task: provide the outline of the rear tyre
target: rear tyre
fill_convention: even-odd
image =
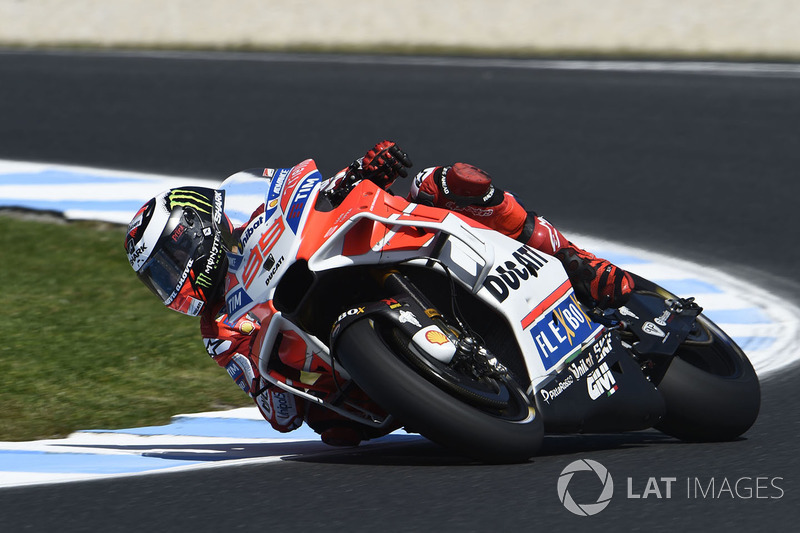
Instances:
[[[337,357],[360,387],[381,407],[396,417],[408,428],[443,446],[484,462],[499,463],[523,462],[537,453],[543,439],[544,431],[541,416],[537,413],[524,391],[511,379],[497,381],[495,397],[505,399],[498,405],[459,397],[461,390],[468,394],[472,389],[466,375],[461,383],[449,388],[441,386],[442,373],[432,376],[420,365],[408,361],[408,354],[398,349],[393,338],[397,332],[384,334],[372,319],[365,318],[352,324],[340,334],[336,348]],[[476,385],[474,392],[486,387]]]
[[[690,335],[678,349],[657,387],[666,402],[666,415],[655,427],[666,434],[688,441],[720,441],[733,440],[747,431],[755,421],[760,409],[760,387],[758,378],[750,362],[739,346],[720,328],[704,315],[700,314],[697,319],[697,330]],[[665,298],[678,298],[670,292],[646,279],[633,275],[638,292]]]

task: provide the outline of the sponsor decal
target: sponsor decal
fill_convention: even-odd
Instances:
[[[588,376],[586,380],[588,393],[591,399],[595,400],[599,398],[604,394],[609,397],[618,390],[615,379],[607,364],[604,362]]]
[[[233,355],[232,359],[226,366],[226,370],[230,376],[245,393],[249,394],[255,378],[252,366],[249,360],[243,355],[238,353]]]
[[[271,249],[275,246],[283,233],[285,226],[283,218],[278,217],[269,228],[266,229],[259,239],[257,246],[253,247],[242,274],[242,280],[245,289],[249,287],[255,279]]]
[[[564,380],[555,383],[554,387],[547,389],[542,388],[539,392],[542,398],[545,402],[549,404],[550,400],[554,399],[567,389],[575,382],[575,377],[568,375]]]
[[[239,288],[234,292],[226,297],[227,314],[234,314],[241,309],[253,302],[252,299],[243,288]]]
[[[281,256],[275,264],[267,278],[265,282],[265,285],[269,285],[276,274],[282,265],[284,261],[284,256]]]
[[[561,359],[580,347],[581,343],[594,333],[596,326],[583,311],[574,294],[570,293],[570,298],[566,298],[556,306],[551,315],[542,317],[530,330],[537,351],[546,369],[550,369]]]
[[[548,261],[536,251],[528,246],[524,245],[512,254],[514,260],[507,260],[494,268],[494,273],[487,276],[482,285],[500,302],[505,301],[512,291],[519,289],[523,282],[533,277],[538,277],[538,270]]]
[[[194,190],[188,189],[173,189],[166,198],[167,202],[167,209],[170,210],[177,206],[190,207],[200,212],[204,213],[211,214],[212,210],[212,205],[208,198],[203,194]]]
[[[320,180],[319,173],[314,173],[312,176],[304,180],[297,190],[295,197],[286,215],[286,219],[289,226],[294,233],[297,233],[299,222],[310,194],[314,187]]]
[[[264,221],[264,214],[260,215],[254,220],[249,225],[244,232],[240,240],[240,248],[244,248],[251,237],[255,231]]]
[[[223,354],[231,348],[232,344],[230,340],[225,340],[217,339],[207,338],[203,340],[208,353],[213,359]]]
[[[173,242],[178,242],[181,236],[185,233],[186,227],[181,224],[179,224],[172,232],[170,236]]]
[[[398,301],[394,299],[389,298],[391,299],[383,299],[382,302],[383,302],[391,309],[395,309],[403,306]]]
[[[200,312],[204,304],[203,301],[192,297],[188,297],[189,305],[187,313],[191,316],[197,316]]]
[[[169,297],[165,300],[164,304],[169,305],[176,298],[184,284],[191,270],[194,261],[190,258],[183,272],[181,277],[178,282],[175,289]]]
[[[604,359],[606,355],[612,351],[611,340],[611,334],[612,333],[608,332],[600,338],[597,343],[593,344],[592,351],[596,362],[600,362]]]
[[[286,179],[286,183],[281,194],[281,200],[280,204],[285,214],[287,211],[287,205],[294,191],[295,187],[299,184],[301,179],[313,175],[319,180],[321,177],[316,169],[312,160],[306,160],[291,169],[287,178]]]
[[[415,315],[410,311],[405,310],[401,310],[399,316],[399,323],[410,323],[417,327],[422,327],[419,321]]]
[[[652,336],[660,337],[664,337],[666,336],[665,332],[652,322],[649,321],[644,323],[641,329],[645,333]]]
[[[273,420],[273,410],[269,398],[269,391],[265,391],[265,392],[259,395],[257,399],[257,403],[264,416],[268,420]]]
[[[445,195],[449,195],[450,191],[447,184],[446,178],[446,174],[450,167],[446,167],[442,172],[441,179],[441,185],[442,189],[445,194]]]
[[[430,330],[425,333],[424,338],[429,342],[433,344],[441,345],[445,344],[449,342],[449,340],[445,334],[440,331],[436,330]]]
[[[573,362],[569,365],[568,369],[575,379],[579,379],[585,375],[594,365],[594,359],[592,354],[588,354],[582,358],[577,360]]]
[[[493,215],[495,209],[489,208],[482,208],[474,206],[460,206],[456,203],[451,201],[447,201],[445,205],[446,209],[462,213],[467,213],[472,216],[483,217],[488,217]]]
[[[138,271],[141,266],[142,261],[139,260],[147,250],[147,244],[143,243],[140,247],[136,248],[129,256],[129,261],[131,265],[134,269]]]
[[[341,313],[337,319],[337,323],[348,316],[353,316],[361,314],[365,312],[365,307],[356,307],[358,308],[353,308]]]
[[[284,184],[289,173],[290,169],[279,169],[278,173],[271,180],[270,188],[267,196],[266,205],[265,216],[268,220],[277,207],[279,202],[280,192]]]
[[[639,318],[636,314],[626,307],[622,305],[618,310],[621,315],[625,316],[639,320]]]
[[[670,311],[669,310],[665,310],[659,317],[654,319],[655,324],[657,324],[665,327],[667,324],[671,315]]]
[[[255,331],[256,327],[252,321],[249,320],[245,320],[238,324],[238,330],[242,333],[246,335],[250,335]]]
[[[215,223],[216,227],[220,226],[222,221],[223,207],[224,192],[220,191],[215,191],[214,199],[213,222]]]
[[[196,284],[201,287],[207,288],[211,288],[214,274],[218,267],[224,253],[221,244],[221,237],[219,233],[215,234],[210,253],[206,261],[206,265],[203,272],[199,274],[196,280]]]
[[[573,384],[578,382],[585,376],[590,375],[596,364],[601,362],[612,349],[611,342],[611,333],[607,332],[586,352],[580,357],[571,362],[566,368],[570,372],[560,381],[556,381],[539,391],[539,393],[544,401],[548,402],[558,396]]]
[[[287,419],[294,415],[291,411],[294,411],[292,403],[289,398],[287,393],[283,392],[272,392],[273,404],[276,411],[276,419]]]

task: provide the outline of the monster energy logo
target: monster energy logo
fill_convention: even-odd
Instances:
[[[197,277],[196,282],[196,284],[201,287],[210,288],[212,285],[212,280],[207,274],[203,273],[202,273]]]
[[[208,258],[204,272],[198,275],[195,283],[199,286],[208,288],[212,287],[213,281],[211,274],[215,272],[217,268],[222,254],[220,233],[216,233],[214,237],[212,248]]]
[[[175,189],[170,192],[168,199],[170,203],[170,209],[177,206],[191,207],[200,212],[211,214],[212,204],[206,196],[196,191],[189,189]]]

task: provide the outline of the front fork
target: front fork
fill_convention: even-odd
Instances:
[[[493,376],[506,375],[508,371],[482,344],[463,322],[454,314],[453,318],[458,325],[450,324],[419,289],[405,276],[394,269],[383,274],[381,280],[385,288],[393,294],[405,294],[421,309],[430,320],[455,348],[452,354],[444,358],[438,356],[430,351],[430,343],[423,342],[425,336],[419,334],[424,330],[414,334],[412,338],[416,345],[441,362],[454,367],[459,367],[463,370],[467,370],[476,377],[489,375]],[[430,336],[430,329],[425,335]]]

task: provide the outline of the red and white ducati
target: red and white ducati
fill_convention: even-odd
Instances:
[[[622,311],[587,310],[578,302],[560,262],[457,213],[407,202],[364,180],[337,196],[322,192],[322,177],[311,159],[292,168],[268,170],[264,179],[239,173],[223,183],[225,213],[235,223],[247,223],[237,248],[230,252],[225,304],[232,321],[250,312],[263,322],[256,344],[262,378],[316,406],[329,409],[378,435],[403,427],[465,455],[490,462],[518,462],[537,454],[545,431],[573,432],[635,430],[659,424],[678,424],[673,433],[707,430],[708,420],[677,422],[667,412],[671,400],[655,387],[669,376],[670,362],[686,343],[728,345],[728,337],[707,324],[695,303],[672,296],[639,277],[635,280],[648,290],[636,294]],[[646,330],[656,317],[661,317],[659,331],[673,338],[659,346],[639,342],[658,338]],[[306,349],[299,354],[281,352],[281,340],[288,337]],[[732,433],[744,432],[753,420],[740,422]],[[250,220],[250,214],[262,204],[264,212]]]

